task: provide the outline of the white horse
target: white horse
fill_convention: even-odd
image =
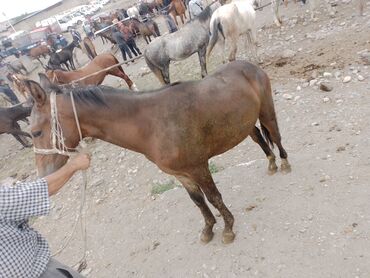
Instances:
[[[127,9],[127,15],[130,17],[134,17],[138,19],[140,19],[140,15],[139,10],[137,6],[133,6],[133,7]]]
[[[221,41],[223,49],[223,61],[225,64],[225,40],[230,41],[231,49],[229,56],[229,61],[235,60],[238,39],[241,35],[246,34],[248,42],[253,48],[255,57],[258,61],[257,50],[257,46],[255,16],[256,13],[253,7],[253,1],[235,0],[233,2],[223,5],[214,12],[211,18],[210,25],[210,29],[211,35],[209,44],[207,48],[207,59],[208,59],[215,45],[221,37]]]

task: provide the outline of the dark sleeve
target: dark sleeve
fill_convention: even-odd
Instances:
[[[18,183],[13,186],[0,186],[0,219],[16,221],[26,220],[33,216],[39,216],[48,214],[50,209],[50,204],[48,190],[48,185],[45,179],[39,179],[33,182]]]

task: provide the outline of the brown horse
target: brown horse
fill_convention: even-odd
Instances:
[[[28,55],[33,59],[37,59],[43,67],[43,64],[40,59],[41,55],[45,60],[46,56],[47,55],[51,53],[51,52],[50,48],[46,45],[40,45],[35,47],[30,50]]]
[[[89,63],[85,66],[77,70],[73,71],[51,70],[46,71],[47,75],[54,83],[59,84],[68,84],[78,79],[82,78],[91,74],[119,63],[115,56],[109,53],[105,53],[97,56]],[[121,78],[125,80],[130,89],[137,90],[136,86],[129,77],[128,77],[120,65],[109,70],[100,72],[100,73],[91,76],[78,82],[78,84],[83,85],[100,85],[103,81],[107,75],[113,75]]]
[[[216,220],[204,199],[204,193],[210,203],[217,208],[224,220],[223,242],[228,243],[232,242],[235,236],[233,229],[234,217],[224,203],[208,168],[208,161],[211,157],[224,153],[240,143],[249,135],[262,147],[269,160],[269,172],[274,173],[277,169],[274,154],[256,126],[256,122],[259,118],[266,139],[277,144],[282,160],[281,169],[286,172],[290,171],[287,154],[282,145],[274,108],[269,78],[266,73],[255,65],[242,61],[235,61],[221,67],[217,71],[201,80],[174,84],[151,92],[136,94],[103,86],[101,87],[72,90],[83,137],[97,138],[143,154],[163,171],[176,177],[184,186],[191,198],[200,209],[205,219],[205,226],[200,237],[203,242],[209,242],[213,236],[212,230]],[[50,103],[48,92],[57,92],[56,101],[59,111],[63,111],[58,117],[63,130],[66,147],[71,148],[78,146],[79,140],[69,94],[63,94],[44,76],[41,80],[41,85],[31,80],[27,82],[27,86],[35,102],[31,116],[31,128],[34,146],[38,148],[51,148]],[[36,162],[39,175],[44,176],[56,170],[66,163],[68,157],[57,154],[48,155],[36,154]]]
[[[83,52],[87,55],[90,60],[93,60],[97,55],[97,53],[95,47],[93,43],[89,37],[85,37],[80,43],[80,46],[79,46]]]
[[[160,36],[160,32],[158,26],[158,24],[154,21],[150,19],[146,22],[142,22],[135,18],[131,18],[128,24],[129,27],[132,33],[137,33],[137,31],[142,35],[148,45],[150,41],[151,43],[151,36],[157,37]]]
[[[181,16],[180,17],[182,24],[184,24],[184,17],[187,18],[186,15],[186,8],[182,0],[172,0],[170,5],[169,8],[169,14],[173,17],[176,24],[178,27],[177,16]]]

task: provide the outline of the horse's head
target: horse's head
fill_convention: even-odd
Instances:
[[[25,84],[28,92],[32,97],[34,103],[31,114],[31,133],[34,147],[37,149],[52,149],[51,118],[50,93],[53,92],[60,95],[62,92],[60,88],[50,82],[46,75],[40,73],[40,84],[31,80],[26,80]],[[73,117],[74,116],[68,115],[71,110],[68,106],[66,107],[62,97],[57,97],[58,119],[62,129],[65,140],[65,145],[71,148],[77,146],[79,139],[76,135],[75,124]],[[43,154],[35,153],[36,163],[39,177],[43,177],[52,173],[64,165],[68,159],[68,157],[60,154]]]

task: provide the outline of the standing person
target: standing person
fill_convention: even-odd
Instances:
[[[94,36],[91,25],[89,24],[91,23],[85,22],[83,26],[84,31],[87,37],[91,38],[89,39],[94,39]]]
[[[204,9],[202,2],[202,0],[190,0],[189,3],[189,12],[191,16],[192,20],[193,19],[199,15]]]
[[[132,32],[129,27],[120,22],[118,25],[122,34],[123,34],[124,39],[130,49],[135,56],[137,56],[142,54],[140,50],[137,46],[135,41],[134,36]]]
[[[163,15],[164,15],[167,28],[168,28],[170,34],[171,33],[175,32],[179,29],[178,28],[175,23],[172,17],[173,16],[170,16],[168,11],[165,11]]]
[[[120,32],[116,26],[113,26],[112,29],[112,34],[113,38],[116,42],[121,51],[122,55],[124,61],[127,61],[126,52],[130,59],[132,59],[132,55],[130,50],[128,46],[125,41],[123,34]]]
[[[19,99],[18,98],[14,92],[9,86],[10,85],[6,84],[4,80],[0,79],[0,93],[2,93],[9,98],[10,101],[12,105],[15,105],[20,103]]]
[[[81,35],[77,30],[73,29],[71,29],[70,32],[72,36],[72,38],[75,43],[75,45],[79,45],[82,39]]]
[[[31,217],[45,215],[50,212],[50,201],[49,196],[56,194],[78,170],[84,170],[88,168],[90,164],[90,157],[86,154],[79,154],[72,158],[61,168],[55,172],[45,177],[32,182],[26,182],[18,183],[13,186],[0,185],[0,277],[9,278],[82,278],[83,276],[67,266],[64,265],[50,257],[50,250],[47,241],[36,231],[29,226],[28,222]]]

